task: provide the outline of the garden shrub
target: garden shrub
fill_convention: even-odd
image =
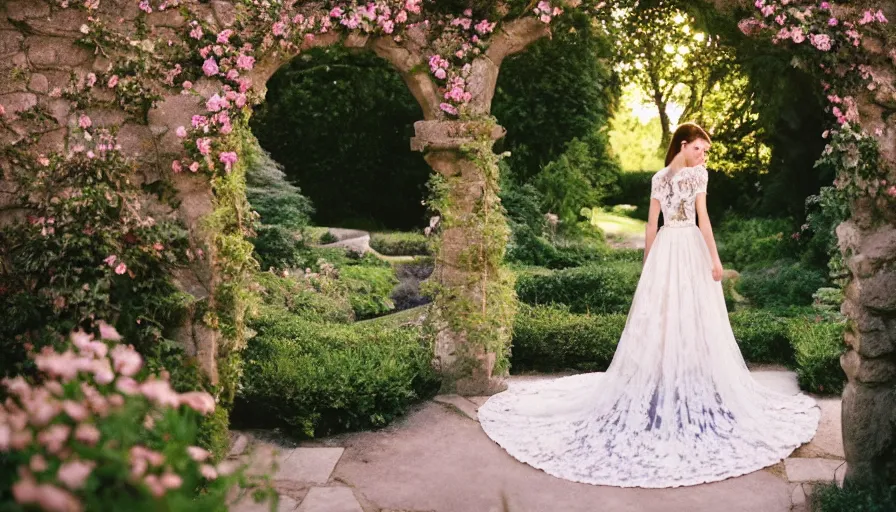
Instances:
[[[256,275],[256,280],[262,288],[262,296],[266,306],[278,307],[308,320],[332,323],[351,323],[354,319],[354,313],[351,303],[344,295],[337,293],[326,293],[315,288],[313,284],[302,275],[294,276],[282,276],[267,272],[261,272]]]
[[[424,235],[419,233],[399,232],[392,232],[388,233],[372,233],[370,241],[370,247],[381,254],[391,256],[425,256],[431,253],[429,245],[430,240]]]
[[[805,306],[811,305],[813,301],[813,296],[818,289],[825,286],[828,282],[823,271],[807,267],[801,263],[782,260],[767,268],[743,271],[737,285],[737,290],[755,306],[766,308],[770,307]]]
[[[234,410],[234,421],[254,426],[283,426],[296,436],[321,436],[342,431],[384,426],[397,416],[403,414],[412,403],[435,392],[438,386],[435,374],[431,366],[432,352],[431,342],[423,336],[420,328],[410,327],[397,328],[374,324],[324,324],[305,320],[282,312],[257,319],[252,326],[259,332],[246,349],[243,383]]]
[[[571,313],[567,308],[552,306],[530,306],[521,304],[515,321],[511,352],[512,370],[517,371],[524,370],[553,371],[567,369],[583,371],[604,371],[612,359],[617,344],[625,324],[626,316],[621,314],[603,315],[583,315]]]
[[[816,512],[891,512],[896,510],[896,485],[867,485],[853,484],[847,480],[842,488],[833,483],[816,485],[811,496],[812,510]]]
[[[756,363],[772,363],[792,365],[794,361],[793,350],[789,341],[786,321],[769,312],[761,310],[744,310],[730,313],[729,318],[737,343],[745,360]]]
[[[350,303],[357,319],[365,319],[385,314],[394,309],[394,304],[391,299],[392,291],[398,283],[394,269],[390,266],[380,266],[374,267],[368,266],[356,265],[339,268],[339,282],[345,289]]]
[[[0,467],[0,500],[7,505],[14,501],[30,511],[30,506],[46,510],[220,510],[226,507],[229,491],[243,477],[240,471],[227,475],[214,466],[211,453],[193,444],[197,437],[197,420],[200,415],[209,416],[217,409],[214,398],[207,393],[196,391],[177,393],[165,376],[152,375],[143,365],[143,359],[132,347],[116,343],[121,338],[113,328],[99,322],[99,339],[80,331],[71,335],[71,344],[64,344],[65,351],[48,349],[32,357],[43,378],[36,385],[21,376],[3,381],[10,397],[0,408],[0,452],[5,452]],[[17,478],[8,471],[16,468]]]
[[[794,352],[797,374],[801,388],[810,392],[830,394],[838,394],[842,392],[846,378],[840,364],[840,357],[845,347],[843,337],[845,322],[822,321],[801,317],[788,320],[787,334]]]
[[[281,226],[273,225],[261,225],[256,230],[256,234],[251,240],[254,246],[255,257],[259,263],[260,268],[265,269],[273,268],[280,269],[302,267],[307,258],[307,251],[300,235],[296,232]]]
[[[780,259],[787,258],[794,255],[795,243],[791,240],[792,222],[788,219],[746,218],[728,215],[715,232],[716,241],[720,258],[725,265],[741,271],[756,267],[770,264]]]
[[[622,261],[605,264],[559,270],[546,273],[542,272],[523,271],[518,277],[516,289],[520,301],[529,305],[552,304],[567,305],[572,313],[627,313],[637,285],[641,269],[641,263]]]

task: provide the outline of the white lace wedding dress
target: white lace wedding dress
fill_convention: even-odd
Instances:
[[[664,221],[646,261],[616,353],[607,371],[542,381],[512,382],[508,390],[490,398],[478,411],[483,431],[515,458],[559,478],[591,484],[651,488],[675,487],[717,481],[751,472],[776,463],[814,436],[821,414],[813,399],[803,394],[785,395],[765,388],[752,379],[736,343],[728,319],[721,284],[711,278],[711,256],[696,222],[695,201],[698,193],[706,193],[707,173],[703,166],[682,169],[670,177],[665,169],[653,176],[651,196],[661,202]]]

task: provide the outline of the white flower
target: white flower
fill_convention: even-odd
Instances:
[[[89,32],[89,28],[86,24],[82,24],[80,27],[80,32],[84,34],[88,34]]]

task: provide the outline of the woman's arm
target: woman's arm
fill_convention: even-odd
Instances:
[[[650,201],[650,206],[648,216],[648,221],[646,227],[645,240],[644,263],[646,263],[647,257],[656,236],[658,228],[658,218],[661,210],[661,206],[658,200],[653,197]]]
[[[718,253],[706,206],[706,193],[698,193],[696,197],[696,207],[697,211],[699,228],[708,247],[712,260],[712,275],[715,281],[720,281],[722,278],[722,265]]]

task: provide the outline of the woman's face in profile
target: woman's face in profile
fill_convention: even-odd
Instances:
[[[685,165],[691,167],[704,164],[706,159],[706,152],[710,146],[709,142],[698,138],[692,142],[683,144],[682,152],[685,160]]]

